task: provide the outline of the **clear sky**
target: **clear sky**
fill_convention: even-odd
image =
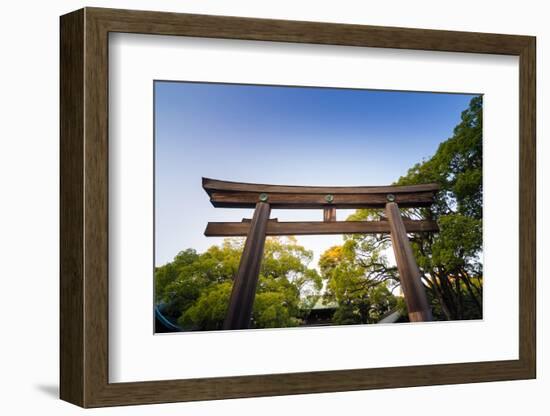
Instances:
[[[452,135],[454,126],[459,123],[461,113],[467,106],[473,95],[343,89],[173,82],[155,81],[155,265],[161,265],[171,261],[180,250],[193,247],[200,253],[223,238],[205,238],[203,233],[208,221],[239,221],[244,217],[250,218],[253,210],[243,209],[213,208],[201,185],[201,177],[243,182],[301,185],[386,185],[394,182],[416,163],[433,155],[440,143]],[[342,241],[341,236],[299,236],[299,243],[314,251],[316,260],[325,249]],[[322,210],[273,210],[270,217],[282,220],[322,220]],[[343,220],[351,211],[338,211],[338,219]]]

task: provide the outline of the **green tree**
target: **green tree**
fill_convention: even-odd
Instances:
[[[222,328],[228,305],[234,277],[238,269],[240,258],[243,248],[244,239],[225,239],[221,246],[212,246],[206,252],[199,254],[191,249],[180,252],[173,261],[155,269],[155,291],[156,301],[165,305],[164,313],[187,330],[213,330]],[[318,297],[322,283],[321,278],[315,269],[308,268],[313,256],[312,252],[297,244],[296,239],[292,237],[283,238],[267,238],[253,310],[252,327],[258,328],[298,326]]]
[[[437,221],[440,229],[439,233],[418,233],[410,235],[414,253],[421,272],[423,281],[436,319],[476,319],[482,317],[482,202],[483,198],[482,177],[482,96],[472,98],[468,108],[461,114],[461,121],[454,129],[453,136],[440,144],[434,156],[413,166],[406,174],[397,181],[396,185],[410,185],[437,182],[441,189],[432,208],[402,209],[402,215],[411,219],[431,218]],[[380,270],[380,276],[374,276],[375,280],[385,280],[391,285],[398,283],[399,277],[395,269],[380,261],[380,257],[388,249],[390,240],[388,235],[347,236],[353,243],[358,257],[366,270]],[[384,213],[373,210],[358,210],[348,220],[361,220],[374,219]]]
[[[334,246],[324,252],[320,259],[319,264],[322,276],[326,281],[326,288],[324,296],[325,303],[334,302],[338,305],[332,320],[336,324],[349,324],[372,323],[378,322],[383,316],[397,306],[397,300],[390,291],[387,282],[388,278],[382,273],[389,269],[381,248],[372,246],[366,248],[366,245],[375,240],[366,238],[358,244],[357,240],[348,238],[342,246]],[[362,258],[363,254],[368,256],[369,262]]]
[[[401,214],[411,219],[431,218],[438,221],[440,233],[416,233],[409,236],[435,318],[440,319],[474,319],[482,317],[482,280],[483,276],[482,253],[482,97],[475,97],[464,112],[451,137],[442,142],[432,157],[413,166],[396,184],[409,185],[436,182],[442,187],[431,208],[403,209]],[[296,238],[267,238],[253,310],[252,327],[259,328],[296,326],[303,323],[313,305],[323,296],[323,302],[338,305],[332,320],[337,324],[376,323],[389,311],[399,309],[405,314],[403,299],[391,294],[399,284],[399,276],[395,267],[390,264],[386,255],[391,250],[389,234],[373,235],[346,235],[342,245],[330,248],[321,257],[319,264],[320,274],[309,266],[313,258],[312,252],[297,244]],[[203,254],[191,249],[182,251],[169,263],[155,270],[155,301],[165,304],[165,313],[187,330],[221,329],[226,313],[234,277],[237,271],[243,247],[243,239],[227,239],[219,246],[212,246]],[[353,221],[377,221],[383,214],[382,210],[360,209],[347,218]]]

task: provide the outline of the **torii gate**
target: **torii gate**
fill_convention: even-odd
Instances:
[[[432,321],[432,315],[411,246],[406,232],[438,232],[437,222],[429,220],[408,220],[402,218],[398,207],[415,207],[430,206],[439,188],[438,184],[428,184],[405,186],[365,186],[343,187],[269,185],[233,182],[202,178],[203,189],[207,192],[214,207],[233,208],[255,208],[252,220],[244,219],[240,222],[208,222],[204,236],[247,236],[230,299],[230,303],[223,329],[245,329],[249,327],[266,236],[340,234],[390,233],[401,283],[410,321]],[[324,209],[324,222],[280,222],[276,219],[269,219],[271,208],[278,209]],[[373,208],[385,208],[386,218],[376,221],[336,221],[336,208],[344,209]]]

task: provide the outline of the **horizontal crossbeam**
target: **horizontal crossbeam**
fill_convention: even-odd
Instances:
[[[210,201],[215,207],[236,208],[254,208],[257,202],[266,202],[274,209],[311,209],[342,208],[352,209],[365,208],[384,208],[388,201],[397,203],[402,207],[416,207],[429,206],[433,203],[435,194],[440,187],[436,184],[429,184],[405,186],[360,186],[344,187],[294,186],[239,183],[203,178],[203,187],[210,197]]]
[[[272,219],[268,221],[266,235],[273,236],[296,235],[317,235],[340,234],[367,234],[390,233],[390,226],[388,221],[343,221],[321,222],[281,222]],[[245,219],[241,222],[209,222],[204,233],[206,237],[220,237],[243,236],[247,236],[250,226],[250,220]],[[438,231],[438,227],[436,221],[424,220],[403,220],[407,232],[431,232]]]
[[[335,208],[346,209],[373,208],[383,208],[388,201],[387,194],[298,194],[270,193],[266,195],[266,200],[272,208],[287,209],[318,209],[330,206]],[[263,194],[253,193],[229,192],[216,192],[211,195],[211,202],[215,207],[234,208],[253,208],[257,202],[261,200]],[[417,207],[430,206],[433,202],[434,195],[432,191],[410,194],[393,194],[393,200],[401,207]],[[330,195],[331,203],[327,202],[327,195]]]

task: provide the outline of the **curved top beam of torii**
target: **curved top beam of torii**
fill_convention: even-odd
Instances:
[[[208,193],[211,202],[215,207],[238,208],[254,208],[257,202],[268,202],[272,208],[297,209],[322,209],[328,206],[336,208],[383,208],[387,202],[396,202],[402,207],[415,207],[428,206],[432,204],[436,193],[439,189],[439,185],[434,183],[417,185],[399,186],[299,186],[259,184],[225,181],[207,178],[202,178],[203,189]]]

